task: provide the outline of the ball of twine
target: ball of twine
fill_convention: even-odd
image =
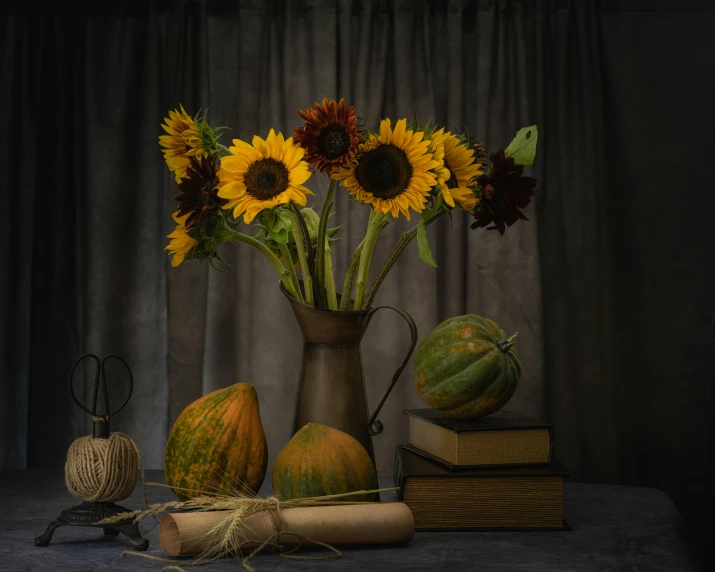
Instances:
[[[91,502],[113,502],[126,499],[135,490],[139,457],[136,445],[130,436],[115,431],[106,439],[87,436],[79,438],[72,443],[68,451],[65,467],[65,480],[67,488],[72,494]]]

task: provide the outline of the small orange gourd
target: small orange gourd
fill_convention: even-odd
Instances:
[[[303,498],[377,489],[377,477],[375,468],[367,452],[358,441],[348,434],[321,424],[309,423],[299,430],[279,454],[274,465],[272,477],[274,495],[280,500]],[[378,499],[375,494],[345,497],[344,501],[349,502],[374,501]]]

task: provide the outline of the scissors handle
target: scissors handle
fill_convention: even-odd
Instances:
[[[110,358],[114,358],[120,361],[125,367],[129,376],[129,389],[126,397],[122,404],[112,412],[107,414],[109,417],[113,416],[125,407],[129,401],[131,397],[133,389],[133,378],[131,370],[126,361],[121,357],[115,354],[108,354],[102,359],[101,368],[105,393],[105,397],[106,411],[109,412],[109,407],[107,387],[105,363]],[[96,402],[96,394],[95,396],[95,404]]]
[[[98,418],[102,418],[106,424],[110,418],[126,406],[132,394],[133,388],[133,378],[131,370],[125,360],[116,354],[108,354],[100,361],[99,357],[94,354],[88,353],[80,357],[74,364],[71,370],[69,379],[70,391],[73,399],[78,406],[93,417],[96,423]],[[110,411],[109,398],[105,367],[106,361],[111,358],[115,358],[123,363],[129,375],[129,390],[125,399],[120,406],[113,411]],[[78,398],[74,390],[73,382],[75,369],[86,357],[94,360],[96,364],[96,371],[94,383],[94,389],[92,405],[92,410],[88,409]],[[97,413],[97,403],[99,392],[99,387],[100,377],[101,377],[104,393],[105,414],[100,417]]]
[[[96,401],[98,392],[101,367],[101,361],[95,354],[87,353],[77,359],[72,367],[69,378],[70,393],[75,403],[83,410],[89,414],[95,416],[96,408]],[[73,387],[74,372],[79,364],[87,358],[92,358],[96,363],[96,372],[94,386],[94,393],[93,410],[90,410],[78,399]]]

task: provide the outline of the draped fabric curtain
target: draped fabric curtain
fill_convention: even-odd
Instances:
[[[535,172],[541,189],[526,213],[532,222],[516,224],[504,234],[471,229],[461,213],[428,229],[439,270],[420,263],[414,244],[394,267],[375,302],[402,307],[414,316],[422,338],[444,318],[476,312],[519,334],[518,348],[525,372],[509,408],[554,423],[557,459],[578,479],[660,486],[671,494],[695,529],[702,520],[701,496],[709,441],[708,322],[712,300],[714,243],[707,216],[715,210],[708,179],[691,153],[707,149],[714,116],[695,55],[712,58],[713,8],[702,2],[675,13],[666,2],[653,2],[647,12],[641,2],[366,0],[331,0],[203,2],[165,1],[86,5],[82,11],[4,8],[0,60],[0,117],[6,130],[0,160],[5,208],[0,209],[0,312],[0,468],[60,466],[70,441],[90,431],[89,419],[71,402],[66,379],[73,360],[84,352],[117,353],[129,360],[135,379],[134,397],[112,426],[134,437],[147,467],[161,467],[167,434],[182,408],[203,394],[239,381],[256,385],[272,461],[290,436],[301,350],[300,337],[272,267],[258,254],[241,245],[223,250],[231,268],[223,274],[193,261],[171,270],[165,251],[177,191],[156,144],[163,116],[181,104],[192,113],[207,108],[210,124],[230,127],[226,139],[266,135],[270,127],[288,133],[301,123],[296,111],[323,97],[345,98],[374,130],[382,117],[422,117],[460,131],[464,125],[493,151],[506,145],[520,126],[539,124],[540,140]],[[408,345],[409,334],[398,316],[375,316],[363,344],[370,407],[374,406]],[[402,408],[422,406],[413,389],[408,366],[380,415],[386,430],[374,439],[379,473],[390,474],[395,445],[408,437]],[[335,264],[339,278],[366,228],[367,208],[338,191],[335,221],[347,224],[336,247]],[[373,258],[377,267],[409,224],[401,220],[384,230]],[[78,372],[77,389],[88,400],[93,380],[88,372]],[[319,205],[328,181],[316,175],[309,182]]]
[[[239,381],[256,384],[272,459],[290,436],[302,342],[271,265],[247,247],[227,247],[223,255],[233,268],[223,274],[197,262],[170,269],[164,247],[173,225],[175,183],[162,162],[157,139],[165,112],[181,104],[193,113],[206,108],[211,124],[230,127],[229,138],[266,134],[272,127],[288,133],[302,122],[296,112],[324,96],[346,98],[374,130],[382,117],[419,117],[477,134],[494,150],[509,141],[519,127],[537,122],[540,111],[532,100],[545,53],[533,52],[545,16],[463,2],[320,2],[177,3],[88,14],[78,22],[57,16],[6,20],[5,56],[17,85],[4,108],[25,113],[12,119],[35,146],[14,149],[29,165],[20,171],[6,167],[23,191],[10,198],[33,203],[15,210],[28,224],[9,218],[30,251],[14,264],[27,275],[27,289],[14,280],[15,295],[27,306],[8,306],[24,323],[22,336],[7,335],[8,359],[28,371],[10,386],[23,411],[14,414],[14,444],[24,437],[27,457],[6,455],[6,465],[59,465],[70,441],[88,431],[88,420],[70,400],[65,380],[73,359],[85,351],[125,355],[134,371],[135,391],[130,406],[116,418],[115,428],[133,435],[148,466],[161,466],[167,433],[183,407],[201,395]],[[430,229],[439,271],[420,263],[414,246],[403,256],[383,286],[377,301],[402,307],[413,315],[423,337],[444,318],[472,311],[493,318],[507,330],[520,332],[519,347],[526,374],[511,406],[539,418],[546,413],[537,221],[516,225],[505,234],[469,229],[468,218],[456,212],[451,228],[447,221]],[[409,332],[399,317],[376,315],[363,344],[370,405],[375,405],[409,344]],[[407,438],[403,408],[420,406],[407,369],[383,411],[385,432],[375,440],[379,471],[389,473],[395,445]],[[338,192],[335,220],[346,225],[335,255],[337,276],[343,276],[351,252],[365,233],[368,208]],[[374,257],[376,268],[410,224],[401,220],[384,231]],[[309,182],[319,204],[327,187],[325,177],[314,176]],[[88,399],[93,380],[89,377],[76,382]],[[39,420],[58,429],[38,435]]]

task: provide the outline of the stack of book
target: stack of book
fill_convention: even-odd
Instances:
[[[395,486],[400,487],[399,496],[412,510],[417,530],[471,530],[564,529],[563,510],[563,481],[568,475],[552,460],[553,434],[550,424],[536,422],[518,414],[502,410],[486,417],[470,420],[450,419],[431,409],[404,410],[409,417],[411,442],[398,446],[395,461]]]

